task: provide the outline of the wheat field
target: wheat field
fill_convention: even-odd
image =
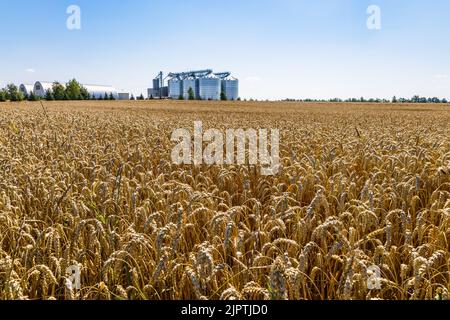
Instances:
[[[183,299],[308,300],[387,299],[398,300],[447,299],[450,288],[450,109],[448,105],[307,104],[303,103],[138,101],[132,102],[71,102],[0,104],[0,299],[145,299],[156,300]],[[277,176],[262,176],[256,166],[189,166],[172,164],[170,154],[174,144],[170,139],[175,128],[191,128],[196,120],[201,120],[205,128],[256,128],[280,129],[282,168]],[[70,265],[80,269],[80,289],[66,285]],[[380,285],[374,289],[368,285],[374,278]],[[381,272],[379,278],[374,277],[374,265]]]

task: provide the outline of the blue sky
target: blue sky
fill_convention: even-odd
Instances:
[[[415,94],[450,98],[450,1],[446,0],[184,0],[94,0],[1,0],[0,19],[0,87],[10,82],[18,83],[32,83],[37,80],[50,81],[64,81],[74,77],[85,84],[108,84],[138,94],[150,86],[152,78],[161,70],[165,72],[202,68],[212,68],[216,71],[228,70],[240,79],[240,93],[243,98],[274,99],[287,98],[374,97],[411,96]],[[81,9],[81,30],[68,30],[66,26],[68,5],[78,5]],[[378,5],[381,10],[381,30],[369,30],[365,24],[369,16],[366,11],[369,5]]]

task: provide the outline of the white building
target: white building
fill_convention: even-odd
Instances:
[[[19,91],[23,93],[25,95],[30,95],[31,92],[34,92],[34,85],[30,84],[21,84],[19,87]]]
[[[130,100],[130,93],[124,92],[119,92],[118,95],[118,100]]]
[[[46,82],[38,81],[34,84],[34,88],[33,90],[35,95],[42,98],[43,97],[45,97],[47,90],[52,90],[53,84],[52,82]]]
[[[115,99],[118,99],[119,97],[117,90],[113,86],[95,85],[89,85],[81,84],[89,93],[90,97],[94,96],[96,99],[105,97],[105,93],[108,97],[112,94]],[[33,86],[33,90],[36,96],[45,97],[47,90],[52,90],[53,86],[52,82],[37,81]],[[65,84],[60,84],[65,87]]]
[[[91,97],[94,96],[96,99],[105,97],[105,94],[109,97],[111,93],[116,100],[119,96],[117,91],[114,87],[110,86],[96,85],[86,85],[82,84],[82,85],[88,92]]]

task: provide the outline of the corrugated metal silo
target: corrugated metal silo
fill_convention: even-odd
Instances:
[[[239,96],[239,80],[231,76],[227,77],[222,79],[222,90],[225,94],[228,100],[237,100]]]
[[[218,77],[213,74],[210,74],[206,76],[198,79],[197,81],[198,89],[198,96],[203,100],[218,100],[220,99],[221,87],[221,81]]]
[[[173,78],[168,81],[168,85],[169,97],[173,99],[179,99],[179,98],[182,93],[182,81],[178,78]]]
[[[160,89],[160,80],[159,78],[155,78],[153,81],[153,89]]]
[[[182,80],[182,93],[184,98],[187,99],[189,98],[189,89],[192,88],[194,92],[194,95],[197,96],[197,91],[198,93],[197,86],[197,82],[195,78],[193,77],[188,77]]]

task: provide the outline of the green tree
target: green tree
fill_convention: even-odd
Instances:
[[[64,86],[58,82],[54,82],[52,88],[54,99],[59,101],[62,100],[66,100],[66,94]]]
[[[227,101],[227,97],[225,92],[223,90],[220,95],[220,100],[225,101]]]
[[[17,86],[13,84],[8,84],[7,87],[7,91],[8,97],[10,101],[20,101],[24,100],[24,96],[22,92],[19,91]]]
[[[195,95],[194,91],[192,87],[189,87],[188,94],[188,99],[191,100],[195,100]]]
[[[75,79],[71,79],[66,85],[65,92],[68,100],[81,100],[82,98],[81,91],[81,87],[82,87]]]
[[[109,97],[107,93],[105,92],[103,99],[104,100],[109,100]]]
[[[39,99],[40,98],[36,96],[33,91],[31,91],[28,97],[28,101],[38,101]]]
[[[154,98],[152,94],[149,99],[150,100],[154,100]]]
[[[5,102],[7,99],[7,93],[5,89],[0,89],[0,102]]]
[[[132,101],[136,100],[133,94],[131,94],[130,100],[134,100]]]
[[[109,99],[110,100],[116,100],[113,94],[111,93],[110,92]]]
[[[88,91],[85,87],[81,86],[80,89],[81,99],[84,100],[90,100],[90,95]]]
[[[184,98],[182,94],[180,94],[178,98],[178,100],[184,100]]]
[[[51,89],[47,89],[49,90],[46,90],[46,93],[45,98],[47,101],[51,101],[55,100],[55,98]]]
[[[138,98],[138,100],[145,100],[145,99],[142,93],[141,94]]]

